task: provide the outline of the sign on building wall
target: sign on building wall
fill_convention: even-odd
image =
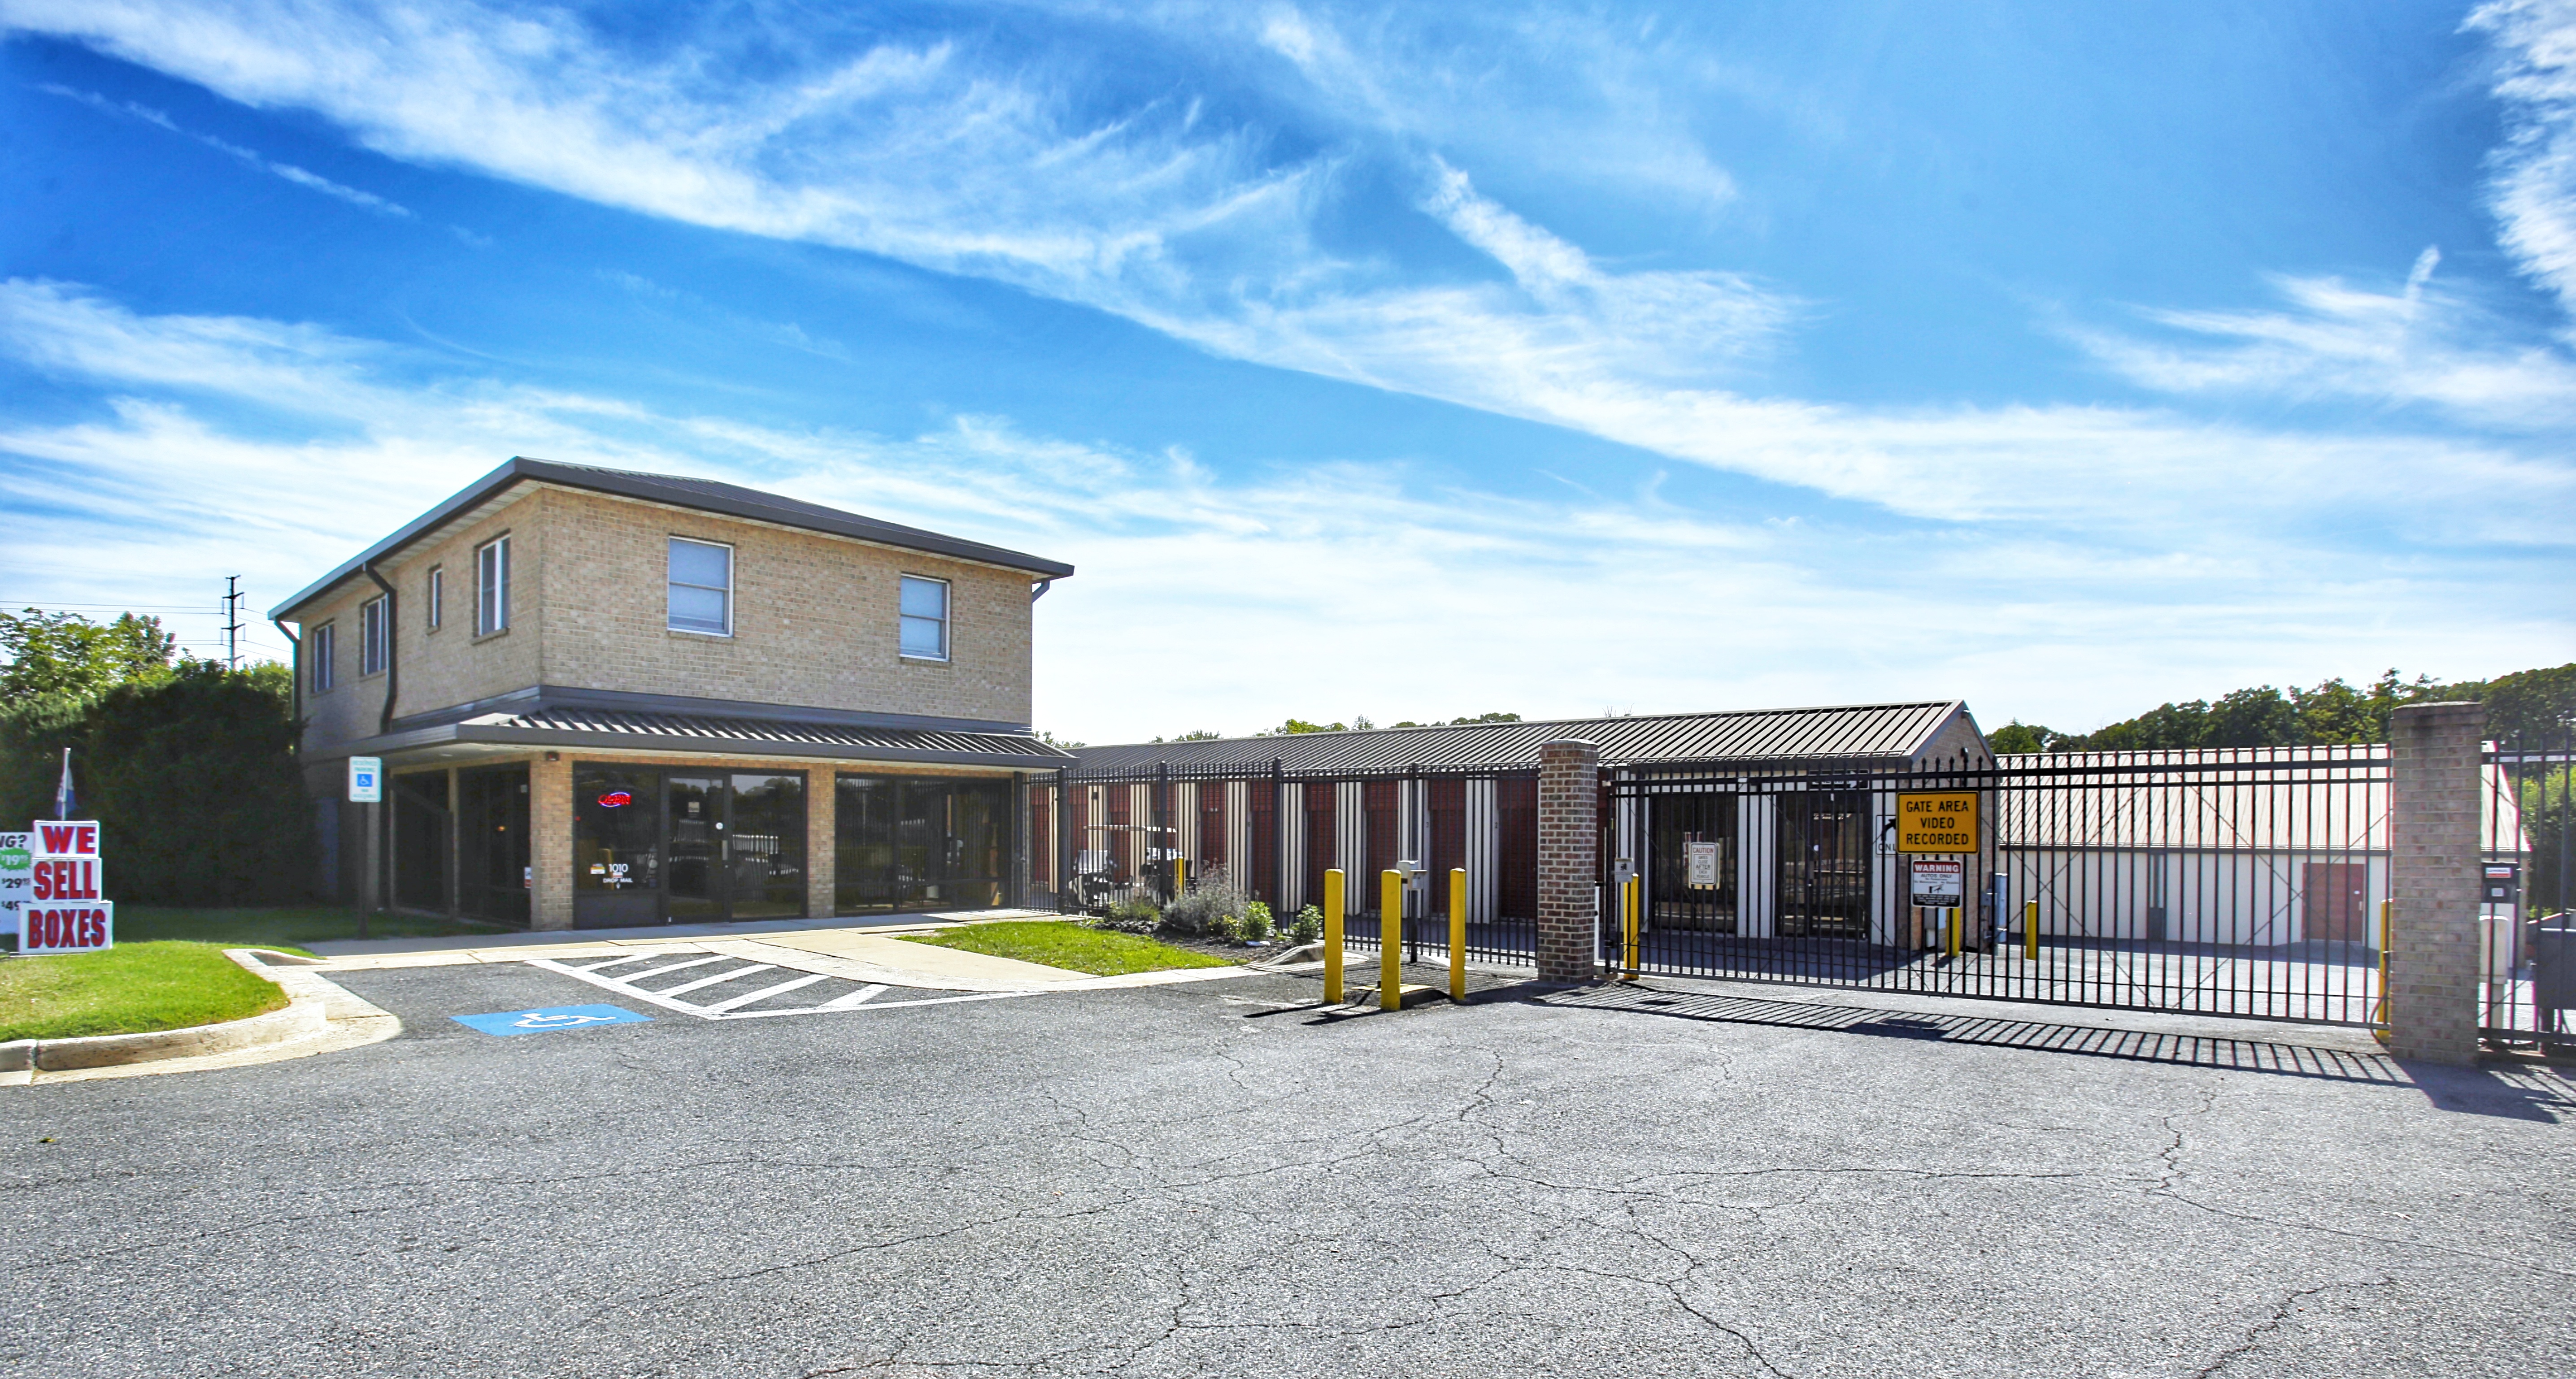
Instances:
[[[1972,853],[1978,851],[1979,826],[1978,815],[1979,796],[1976,791],[1904,792],[1897,796],[1897,852],[1902,853]]]
[[[1909,864],[1913,905],[1923,907],[1960,908],[1964,901],[1964,863],[1959,861],[1915,860]]]
[[[35,954],[95,951],[113,946],[112,903],[104,899],[99,824],[95,821],[39,820],[26,835],[0,835],[28,839],[26,880],[16,914],[20,954]],[[0,864],[15,855],[0,846]]]
[[[382,758],[354,756],[348,759],[348,801],[359,803],[380,803],[382,798]]]
[[[1687,870],[1687,885],[1697,888],[1713,888],[1719,885],[1718,872],[1718,844],[1713,841],[1686,841],[1684,845]]]

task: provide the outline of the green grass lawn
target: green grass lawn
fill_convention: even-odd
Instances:
[[[357,937],[357,914],[350,908],[315,906],[231,908],[185,908],[119,904],[115,914],[115,938],[120,943],[162,940],[183,940],[233,946],[289,946]],[[378,912],[370,918],[368,932],[370,938],[429,937],[517,932],[504,926]]]
[[[979,923],[919,936],[904,936],[907,941],[971,951],[1097,975],[1115,975],[1171,969],[1229,966],[1228,959],[1179,948],[1145,937],[1091,929],[1075,922],[1038,920]]]
[[[165,942],[125,943],[101,952],[12,958],[0,963],[0,1041],[33,1038],[60,1038],[165,1030],[238,1019],[283,1007],[289,999],[279,986],[239,967],[212,944]]]

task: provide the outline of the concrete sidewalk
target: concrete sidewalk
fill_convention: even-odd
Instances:
[[[1050,911],[988,910],[906,916],[885,922],[853,923],[848,920],[798,920],[583,931],[510,934],[488,937],[394,939],[316,943],[309,950],[327,959],[321,971],[348,972],[605,957],[640,951],[718,953],[778,967],[892,986],[980,993],[1020,993],[1160,985],[1244,975],[1243,967],[1190,968],[1106,977],[969,951],[904,941],[904,937],[999,920],[1060,918]]]

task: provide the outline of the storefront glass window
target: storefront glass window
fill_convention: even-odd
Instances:
[[[836,914],[860,914],[994,906],[1004,895],[1009,844],[1008,782],[985,780],[845,775],[836,778]]]

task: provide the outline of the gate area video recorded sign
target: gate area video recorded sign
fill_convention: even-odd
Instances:
[[[1978,794],[1974,791],[1900,793],[1897,797],[1897,852],[1902,853],[1973,853],[1979,850]]]
[[[1912,904],[1919,907],[1961,908],[1964,900],[1964,863],[1959,861],[1916,860],[1910,863]]]

